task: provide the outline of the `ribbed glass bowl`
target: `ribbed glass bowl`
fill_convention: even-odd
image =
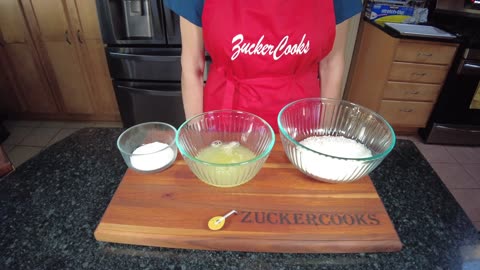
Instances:
[[[273,147],[275,140],[274,132],[270,125],[265,121],[259,117],[253,114],[245,112],[232,110],[217,110],[203,113],[188,120],[180,126],[176,138],[176,143],[181,154],[192,172],[201,180],[210,185],[218,187],[231,187],[241,185],[252,179],[259,171],[268,157]],[[238,163],[223,164],[207,162],[197,158],[200,151],[209,146],[215,141],[219,141],[225,143],[236,142],[252,151],[256,156],[252,159]]]
[[[315,179],[332,183],[342,183],[355,181],[368,174],[378,166],[394,147],[396,139],[393,129],[386,120],[376,113],[362,106],[346,101],[321,98],[307,98],[290,103],[281,110],[278,116],[278,122],[282,144],[286,154],[293,165],[306,175]],[[367,147],[372,153],[372,157],[364,158],[346,158],[318,152],[299,143],[310,136],[342,136],[360,143]]]

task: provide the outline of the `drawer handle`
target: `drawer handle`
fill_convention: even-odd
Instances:
[[[416,55],[418,56],[422,56],[429,57],[433,56],[433,53],[430,53],[420,52]]]
[[[400,109],[400,112],[410,113],[415,111],[412,109]]]
[[[80,30],[77,30],[77,39],[80,44],[83,44],[83,39],[82,41]]]
[[[64,34],[66,42],[70,45],[72,44],[69,38],[69,34],[67,29]]]
[[[414,76],[422,77],[427,75],[427,73],[423,72],[424,73],[415,72],[411,74]]]
[[[417,95],[421,92],[417,90],[412,90],[408,91],[407,89],[406,93],[409,94],[413,95]]]

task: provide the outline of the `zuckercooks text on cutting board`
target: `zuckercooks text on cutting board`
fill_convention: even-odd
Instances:
[[[351,213],[353,214],[345,213],[300,213],[264,212],[239,211],[241,218],[241,223],[271,224],[274,225],[300,225],[323,226],[337,226],[341,225],[354,226],[372,226],[381,225],[380,221],[374,213]]]

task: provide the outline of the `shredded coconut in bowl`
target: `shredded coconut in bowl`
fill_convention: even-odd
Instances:
[[[308,173],[321,178],[329,180],[340,181],[347,179],[353,174],[364,164],[362,161],[352,160],[342,160],[320,155],[311,151],[309,151],[301,147],[296,147],[299,152],[301,167]],[[312,136],[300,141],[300,144],[312,150],[328,155],[343,158],[367,158],[372,156],[372,152],[364,145],[354,140],[339,136]]]

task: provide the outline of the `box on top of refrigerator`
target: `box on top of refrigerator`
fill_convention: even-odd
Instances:
[[[367,18],[383,26],[385,22],[392,22],[401,23],[405,22],[413,17],[414,13],[414,8],[408,6],[385,4],[381,4],[369,3],[366,8],[365,15]]]

